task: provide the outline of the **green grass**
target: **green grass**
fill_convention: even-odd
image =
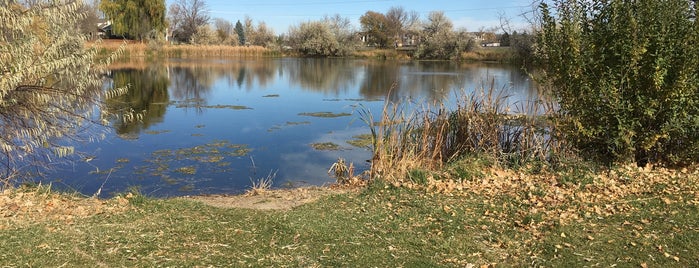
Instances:
[[[476,194],[445,195],[394,187],[375,182],[362,191],[333,195],[291,210],[267,211],[216,208],[181,199],[151,199],[137,196],[130,199],[131,207],[124,212],[108,213],[65,221],[50,220],[11,226],[0,231],[0,263],[9,266],[78,267],[83,266],[117,266],[140,267],[164,266],[311,267],[316,266],[391,267],[427,267],[432,266],[461,267],[471,264],[480,265],[496,263],[500,266],[526,266],[539,265],[551,267],[609,266],[630,267],[686,267],[699,264],[699,252],[694,248],[699,241],[699,198],[695,193],[658,193],[632,196],[618,201],[628,205],[627,211],[609,215],[581,215],[579,220],[564,224],[547,218],[543,213],[530,213],[533,206],[505,195],[492,197]]]

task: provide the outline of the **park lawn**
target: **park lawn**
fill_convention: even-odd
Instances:
[[[423,187],[375,181],[363,188],[324,196],[315,202],[284,210],[263,210],[215,207],[184,198],[155,199],[129,194],[107,200],[67,197],[58,193],[40,193],[42,201],[23,197],[24,202],[70,208],[75,216],[57,216],[12,220],[16,215],[5,213],[0,230],[0,263],[6,266],[71,267],[235,266],[276,267],[352,266],[357,267],[465,267],[520,266],[576,267],[585,266],[654,267],[687,267],[699,264],[699,208],[699,193],[696,182],[696,172],[678,172],[665,178],[644,180],[624,175],[626,188],[647,185],[647,189],[611,199],[603,197],[619,194],[607,193],[594,182],[551,187],[532,181],[526,190],[491,179],[489,183],[507,191],[494,191],[492,187],[444,191],[432,186]],[[101,206],[89,208],[96,213],[74,213],[82,202],[96,202]],[[566,195],[566,189],[575,189],[572,199]],[[569,202],[553,202],[552,196]],[[2,210],[17,209],[5,204]],[[16,195],[20,190],[6,191]],[[483,183],[475,179],[468,183]]]

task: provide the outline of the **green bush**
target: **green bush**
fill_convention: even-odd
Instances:
[[[699,28],[693,2],[686,0],[620,0],[616,1],[598,0],[583,1],[555,0],[553,11],[547,4],[541,4],[541,31],[538,36],[536,53],[544,72],[542,81],[550,85],[553,93],[560,105],[562,127],[565,137],[586,156],[610,163],[623,163],[633,161],[640,166],[650,163],[673,165],[685,165],[694,162],[699,153]]]

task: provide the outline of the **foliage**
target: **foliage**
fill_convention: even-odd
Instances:
[[[429,13],[428,20],[423,30],[424,40],[418,47],[415,56],[421,59],[459,59],[461,53],[469,51],[473,49],[475,45],[473,40],[465,36],[461,36],[454,31],[452,22],[440,11]]]
[[[419,14],[415,11],[407,11],[402,7],[396,6],[391,8],[384,14],[372,11],[368,11],[360,17],[360,23],[363,31],[367,38],[367,43],[380,48],[385,48],[394,46],[396,42],[399,42],[404,34],[411,31],[417,31],[416,27],[419,23]]]
[[[525,65],[529,65],[533,63],[535,55],[534,54],[534,49],[535,39],[534,35],[530,35],[525,31],[519,34],[517,31],[513,31],[512,35],[509,38],[510,47],[514,53],[515,57],[515,60],[520,62]]]
[[[687,0],[593,1],[562,1],[555,1],[553,12],[546,3],[539,6],[542,14],[541,32],[538,36],[537,53],[545,71],[543,82],[549,83],[560,105],[562,124],[567,139],[587,156],[607,162],[634,162],[640,166],[650,163],[674,165],[691,164],[699,157],[699,41],[699,22],[691,18],[697,12],[691,8]]]
[[[385,48],[390,46],[390,42],[388,34],[388,23],[386,18],[383,14],[376,12],[372,11],[368,11],[360,17],[360,22],[362,29],[364,33],[367,37],[366,43],[376,46],[380,48]]]
[[[266,47],[274,43],[275,39],[274,32],[268,27],[264,21],[259,21],[257,27],[254,27],[251,19],[246,17],[245,24],[245,29],[246,45],[262,46]]]
[[[510,34],[506,32],[502,34],[499,39],[500,45],[506,47],[510,46]]]
[[[191,36],[190,41],[191,44],[200,45],[211,45],[220,44],[221,42],[216,32],[208,25],[204,25],[199,27],[195,33]]]
[[[80,13],[81,3],[54,1],[32,6],[23,6],[10,1],[2,1],[0,5],[0,36],[0,87],[0,159],[5,170],[4,178],[11,177],[20,166],[32,164],[42,165],[56,157],[64,156],[73,152],[73,148],[63,143],[59,143],[58,138],[67,137],[71,140],[80,141],[90,140],[94,137],[80,132],[88,129],[94,117],[95,105],[100,104],[102,96],[102,83],[101,74],[105,66],[114,56],[107,58],[103,63],[96,63],[97,49],[84,47],[85,36],[80,34],[76,24],[86,15]],[[118,92],[108,92],[107,96],[114,96]]]
[[[339,54],[340,50],[340,45],[338,41],[325,23],[318,21],[314,21],[312,22],[303,22],[299,25],[290,27],[289,34],[290,42],[294,48],[298,50],[302,54],[308,56],[335,56]]]
[[[350,22],[349,18],[343,17],[338,14],[332,16],[325,16],[322,21],[325,25],[326,24],[332,34],[337,41],[339,45],[337,56],[345,56],[349,55],[355,51],[360,45],[360,41],[356,34],[355,34]]]
[[[147,38],[162,38],[166,27],[165,15],[166,13],[165,0],[103,0],[100,4],[100,9],[108,19],[112,20],[112,33],[139,40],[143,40]]]
[[[235,31],[238,37],[239,45],[245,45],[247,41],[244,28],[243,27],[240,21],[238,20],[235,25]]]
[[[169,16],[170,28],[172,32],[172,38],[180,42],[191,43],[193,38],[197,32],[209,23],[210,18],[204,0],[178,0],[172,4],[169,9]],[[209,33],[203,33],[208,36]]]

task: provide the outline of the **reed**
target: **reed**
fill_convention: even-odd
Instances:
[[[467,61],[482,61],[505,62],[509,62],[515,59],[514,51],[508,47],[494,47],[492,48],[477,48],[473,50],[466,52],[461,53],[461,59]]]
[[[416,169],[425,170],[440,170],[445,164],[468,157],[478,156],[492,159],[495,165],[506,168],[515,167],[538,161],[548,163],[555,162],[564,144],[557,139],[555,134],[556,128],[552,123],[555,106],[549,102],[543,101],[511,105],[508,101],[509,96],[503,94],[503,90],[496,90],[491,82],[490,87],[478,89],[470,93],[461,94],[455,107],[451,110],[442,104],[419,104],[404,102],[396,103],[386,102],[383,109],[380,122],[376,123],[371,113],[365,109],[360,110],[360,118],[370,126],[373,139],[373,155],[370,173],[373,178],[382,178],[390,180],[401,180]]]
[[[276,56],[279,52],[260,46],[239,46],[217,45],[180,45],[160,44],[156,42],[142,42],[126,40],[104,40],[98,45],[104,52],[115,51],[124,44],[126,44],[124,48],[124,58],[145,57],[182,58],[222,57],[249,57]]]

